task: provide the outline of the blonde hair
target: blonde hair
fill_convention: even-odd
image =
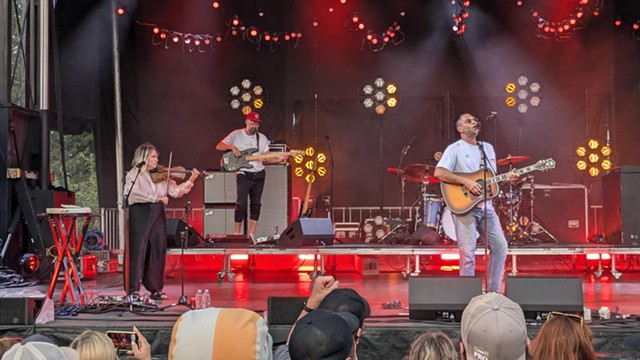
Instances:
[[[139,164],[140,162],[145,161],[146,161],[149,156],[154,149],[158,154],[159,156],[159,153],[156,147],[152,144],[148,142],[146,142],[142,144],[135,150],[131,165],[133,167],[132,168]]]
[[[76,350],[79,355],[79,360],[117,360],[118,358],[116,350],[111,339],[105,334],[97,331],[87,330],[81,334],[71,343],[70,347]]]
[[[424,333],[416,338],[411,345],[410,352],[408,359],[411,360],[458,360],[458,355],[454,345],[447,335],[438,330],[432,330]]]

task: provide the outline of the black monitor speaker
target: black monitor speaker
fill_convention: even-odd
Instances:
[[[187,230],[187,224],[181,219],[166,219],[167,241],[167,246],[181,248],[181,233]],[[188,230],[187,241],[184,246],[195,246],[199,244],[198,233],[192,228],[190,226]]]
[[[482,279],[479,277],[439,277],[409,277],[409,318],[419,320],[430,320],[443,319],[460,321],[462,313],[466,306],[473,297],[482,294]]]
[[[334,240],[334,229],[331,219],[327,218],[300,218],[289,225],[282,233],[277,241],[278,246],[313,246],[332,245]]]
[[[579,314],[583,314],[583,302],[582,279],[579,277],[519,277],[507,277],[506,284],[506,296],[520,305],[524,312],[527,319],[532,319],[545,318],[547,313],[551,311]]]

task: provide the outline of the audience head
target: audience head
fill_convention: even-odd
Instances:
[[[640,333],[636,333],[629,336],[624,340],[624,345],[638,352],[640,352]]]
[[[34,334],[24,339],[19,343],[14,344],[4,355],[1,359],[6,360],[79,360],[79,357],[76,351],[68,347],[58,347],[53,340],[45,336],[38,334]]]
[[[18,343],[23,339],[17,338],[4,338],[0,339],[0,358],[2,358],[3,354],[9,350],[14,344]]]
[[[335,312],[319,309],[309,313],[297,321],[291,335],[289,342],[289,353],[292,360],[338,360],[355,359],[355,355],[353,351],[356,340],[356,333],[359,327],[359,319],[353,314],[346,312]]]
[[[253,311],[241,309],[207,308],[198,310],[191,310],[181,315],[173,326],[168,356],[168,360],[197,359],[245,359],[272,360],[272,340],[265,319]]]
[[[527,334],[524,313],[519,305],[499,293],[489,293],[474,297],[464,310],[461,321],[461,340],[466,360],[482,359],[491,360],[526,360]]]
[[[327,294],[326,296],[319,305],[318,308],[335,312],[347,312],[356,316],[359,320],[359,327],[362,328],[364,320],[370,316],[370,307],[367,301],[354,290],[346,288],[344,289],[336,289]]]
[[[411,345],[409,356],[406,360],[458,360],[458,355],[454,345],[447,335],[437,329],[432,331],[427,331],[416,338]]]
[[[595,354],[592,343],[592,334],[589,328],[584,323],[583,318],[577,315],[552,312],[541,328],[538,334],[532,344],[531,355],[534,360],[553,359],[578,360],[595,360]]]
[[[70,346],[77,351],[80,357],[80,360],[117,360],[118,358],[116,350],[111,339],[104,333],[91,330],[86,330],[75,339],[74,339]]]

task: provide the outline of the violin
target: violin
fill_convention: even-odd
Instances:
[[[159,164],[157,167],[149,171],[152,181],[155,183],[167,181],[167,176],[173,180],[183,180],[187,174],[191,174],[193,170],[188,170],[181,166],[176,166],[169,169],[165,166]]]

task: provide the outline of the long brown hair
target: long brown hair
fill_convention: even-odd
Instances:
[[[547,360],[551,359],[564,360],[595,360],[595,354],[592,343],[592,332],[584,323],[581,317],[564,314],[560,314],[562,315],[550,317],[542,326],[537,336],[533,342],[531,350],[532,360]]]

